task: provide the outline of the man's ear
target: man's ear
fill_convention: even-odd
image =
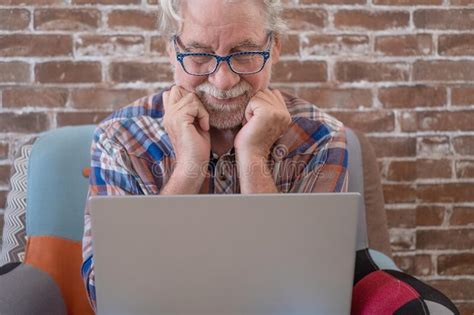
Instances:
[[[275,34],[273,38],[272,53],[272,64],[276,64],[279,61],[281,50],[282,45],[281,40],[281,35],[279,34]]]

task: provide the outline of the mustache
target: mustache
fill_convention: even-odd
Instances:
[[[251,85],[245,81],[241,81],[235,86],[228,90],[221,90],[217,88],[208,82],[205,82],[197,86],[195,89],[199,94],[207,94],[212,96],[218,99],[225,99],[234,98],[245,94],[249,94],[252,89]]]

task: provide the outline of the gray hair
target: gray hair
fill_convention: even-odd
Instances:
[[[182,19],[179,13],[179,9],[181,0],[160,0],[161,7],[160,14],[161,12],[160,30],[163,35],[170,37],[178,34],[180,30]],[[288,27],[282,17],[283,6],[282,5],[281,0],[259,0],[264,2],[264,13],[266,20],[266,26],[267,30],[279,34],[283,34]],[[222,0],[226,2],[233,2],[236,0]]]

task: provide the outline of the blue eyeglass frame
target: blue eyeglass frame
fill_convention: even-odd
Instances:
[[[262,51],[245,51],[233,53],[225,56],[221,56],[213,54],[207,53],[187,53],[179,52],[179,48],[177,43],[178,39],[177,35],[173,36],[173,41],[175,48],[177,61],[180,62],[182,68],[187,74],[195,76],[207,76],[211,75],[216,72],[219,68],[221,62],[225,61],[229,67],[231,71],[239,75],[250,75],[258,73],[262,71],[265,66],[267,61],[270,57],[270,52],[272,47],[273,39],[273,34],[271,31],[268,35],[270,41],[266,50]],[[240,55],[249,55],[254,54],[262,55],[264,59],[263,63],[261,68],[255,72],[245,73],[236,72],[232,67],[230,61],[232,57]],[[214,57],[217,61],[215,69],[211,72],[204,74],[193,74],[187,71],[184,65],[184,58],[188,56],[207,56]]]

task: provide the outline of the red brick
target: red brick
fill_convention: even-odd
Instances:
[[[467,6],[471,6],[474,5],[474,0],[451,0],[449,1],[451,5]],[[472,313],[474,314],[474,310]],[[464,314],[463,312],[462,314]]]
[[[334,15],[334,24],[336,28],[350,29],[352,30],[357,29],[378,30],[395,29],[404,28],[409,26],[409,19],[410,15],[409,12],[399,11],[379,11],[357,10],[339,10]]]
[[[173,76],[171,68],[169,64],[165,63],[150,63],[128,62],[112,62],[109,68],[111,80],[117,82],[155,82],[172,81]]]
[[[443,275],[474,275],[474,254],[470,253],[463,253],[459,254],[443,255],[438,256],[438,274]]]
[[[461,80],[463,81],[474,80],[474,61],[455,61],[440,60],[436,61],[418,61],[413,64],[413,78],[418,81],[422,80],[437,81],[454,81]]]
[[[272,78],[274,82],[286,82],[290,83],[299,82],[323,82],[327,80],[327,66],[325,62],[315,61],[284,61],[276,64],[273,70],[273,74]]]
[[[6,207],[7,193],[9,192],[5,191],[0,191],[0,209],[5,209]],[[3,216],[2,214],[0,221],[0,225],[1,223],[3,228]]]
[[[454,137],[452,142],[453,144],[454,151],[458,154],[463,155],[474,155],[474,136],[457,136],[459,137]]]
[[[462,56],[463,55],[474,55],[474,35],[468,34],[452,34],[448,35],[439,35],[438,51],[440,55]]]
[[[386,179],[393,181],[412,181],[416,179],[416,161],[391,161],[388,167],[387,175]]]
[[[474,9],[451,9],[447,10],[429,9],[421,9],[415,11],[413,17],[414,24],[417,28],[422,29],[449,30],[471,30],[474,26],[474,20],[471,15],[474,14]]]
[[[416,118],[417,114],[416,112],[408,111],[400,111],[398,117],[397,116],[400,125],[401,131],[406,132],[416,132],[417,130],[417,122]]]
[[[64,4],[64,0],[0,0],[0,5],[60,5]]]
[[[369,137],[369,139],[374,148],[377,158],[386,157],[414,157],[416,154],[416,138],[410,137]]]
[[[339,55],[366,55],[370,50],[369,40],[368,36],[348,35],[306,35],[302,41],[301,50],[303,56],[316,56]]]
[[[43,83],[74,83],[97,82],[101,82],[101,66],[99,62],[90,62],[53,61],[47,62],[36,64],[35,73],[36,81]]]
[[[0,165],[0,185],[4,186],[5,185],[9,185],[10,172],[11,168],[10,165]]]
[[[474,105],[474,86],[463,86],[461,87],[456,87],[452,88],[452,104],[454,105],[463,106],[470,105]]]
[[[81,89],[72,91],[71,98],[71,104],[74,108],[83,109],[89,109],[114,110],[122,107],[146,95],[148,93],[144,90],[126,89],[125,90],[107,89],[99,89],[95,88],[93,89]]]
[[[457,178],[474,178],[474,160],[458,160],[460,161],[456,161],[455,165],[456,173]]]
[[[385,203],[389,204],[398,203],[411,203],[416,201],[416,191],[413,185],[401,184],[383,184],[383,191]]]
[[[26,56],[65,56],[72,55],[72,39],[70,36],[56,35],[38,35],[17,34],[13,35],[0,35],[0,56],[11,56],[15,57]]]
[[[150,51],[155,54],[159,56],[168,56],[166,49],[167,40],[161,36],[154,36],[152,37],[151,38]]]
[[[49,121],[47,115],[44,113],[24,113],[20,114],[12,113],[0,113],[0,126],[2,126],[2,132],[27,133],[35,133],[43,131],[49,129]]]
[[[10,145],[6,142],[0,142],[0,159],[4,159],[8,158],[9,146]]]
[[[416,211],[416,226],[440,226],[443,222],[446,211],[445,207],[435,206],[417,206]]]
[[[391,229],[389,231],[390,243],[392,248],[394,252],[399,252],[410,251],[415,249],[415,243],[416,243],[414,230],[396,229],[397,230]]]
[[[460,314],[465,315],[463,314],[469,315],[470,313],[470,315],[474,314],[474,302],[462,302],[456,301],[458,302],[454,303],[458,309]],[[459,2],[461,1],[457,1],[455,2]],[[453,3],[453,1],[450,2]]]
[[[113,36],[91,35],[85,35],[79,37],[76,43],[76,55],[81,56],[134,56],[136,57],[144,55],[145,51],[145,40],[143,36],[123,35]]]
[[[408,86],[385,88],[379,89],[379,99],[385,108],[406,108],[429,107],[438,107],[445,106],[447,99],[447,93],[445,88],[441,87],[433,87],[421,85],[415,86]]]
[[[419,201],[426,202],[441,202],[445,203],[460,202],[474,202],[474,183],[445,183],[443,184],[419,184],[417,188],[417,197]]]
[[[0,30],[14,31],[27,29],[29,25],[30,21],[30,14],[28,10],[24,9],[0,9]]]
[[[416,209],[412,208],[404,208],[402,209],[386,209],[387,219],[387,223],[389,228],[416,228],[415,218],[416,220]]]
[[[431,158],[436,157],[441,157],[445,158],[447,156],[451,154],[449,140],[449,138],[445,136],[429,136],[425,137],[418,137],[417,151],[419,156],[427,156]]]
[[[374,0],[374,4],[381,5],[440,5],[444,2],[441,0]]]
[[[440,130],[451,131],[455,131],[459,130],[463,131],[474,130],[474,111],[465,110],[467,111],[440,111],[418,112],[418,126],[419,130],[425,130],[423,131],[433,130],[442,131]]]
[[[22,62],[18,62],[0,62],[0,82],[10,82],[15,83],[26,82],[30,82],[30,68],[29,64]]]
[[[372,107],[372,92],[368,89],[343,89],[321,88],[300,88],[298,91],[298,95],[302,98],[311,102],[317,106],[323,108],[330,108],[334,109],[338,108],[343,109],[356,109],[362,107]]]
[[[74,125],[97,124],[111,114],[111,112],[104,112],[99,112],[65,112],[57,113],[57,119],[56,117],[58,127]]]
[[[108,18],[108,27],[112,29],[125,29],[129,30],[133,29],[144,30],[156,30],[158,27],[158,20],[156,12],[151,12],[136,10],[116,10],[109,13]]]
[[[334,116],[341,121],[347,126],[353,129],[368,133],[373,132],[389,132],[394,130],[394,114],[390,111],[385,111],[380,110],[376,111],[350,111],[336,112],[332,111],[330,114]]]
[[[75,4],[93,4],[112,5],[119,5],[136,4],[140,4],[142,0],[73,0],[72,3]]]
[[[474,246],[474,229],[442,229],[438,230],[420,230],[416,231],[417,249],[433,250],[437,250],[458,249],[456,250],[472,249]]]
[[[336,5],[341,4],[365,4],[366,2],[366,0],[299,0],[299,4],[304,4],[302,5],[309,4],[332,4]]]
[[[474,207],[454,207],[453,212],[450,218],[450,225],[467,225],[474,224]]]
[[[392,36],[384,36],[376,37],[375,42],[375,51],[381,54],[389,56],[416,56],[431,55],[433,52],[433,45],[431,35],[427,34],[418,34],[414,35]]]
[[[295,30],[304,31],[319,30],[327,25],[328,21],[328,15],[325,10],[309,8],[302,9],[294,8],[288,8],[284,10],[283,17],[287,22],[290,29]]]
[[[34,13],[34,25],[35,29],[44,30],[51,30],[55,31],[59,30],[76,31],[96,30],[100,25],[101,16],[100,11],[93,9],[36,9]]]
[[[452,163],[450,160],[442,159],[425,159],[419,158],[416,162],[416,174],[417,178],[421,179],[436,178],[452,178],[452,169],[451,167]]]
[[[8,108],[37,107],[47,107],[52,108],[65,106],[68,98],[68,91],[64,89],[52,88],[10,88],[3,91],[3,106]]]
[[[335,66],[335,73],[338,81],[347,82],[351,82],[366,81],[370,82],[391,81],[407,81],[409,78],[409,67],[407,64],[399,63],[387,63],[365,62],[337,62]]]
[[[432,286],[439,290],[445,294],[452,300],[474,300],[474,280],[470,279],[460,279],[458,280],[427,280],[427,284]],[[460,313],[464,314],[468,315],[468,313]]]
[[[405,272],[411,275],[416,276],[426,276],[434,274],[434,267],[431,260],[431,256],[422,254],[420,255],[412,255],[394,256],[394,261],[397,266]]]

